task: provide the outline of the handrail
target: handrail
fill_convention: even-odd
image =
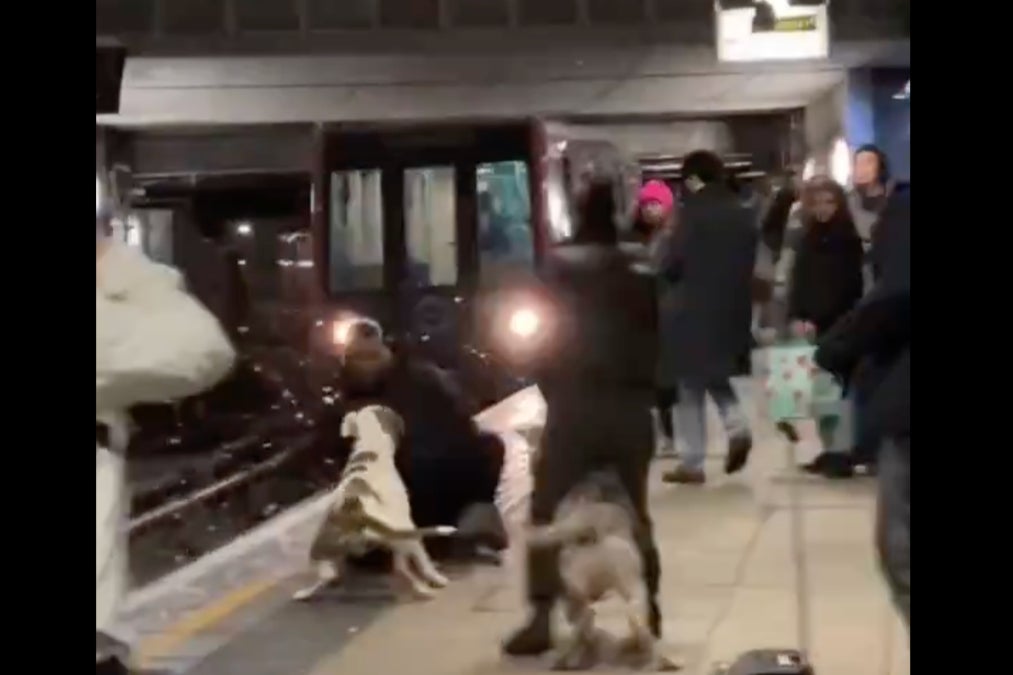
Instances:
[[[151,510],[131,519],[128,526],[128,534],[132,535],[154,524],[165,520],[183,511],[245,485],[257,478],[276,469],[312,445],[312,436],[304,436],[288,448],[268,459],[253,466],[235,473],[213,484]]]

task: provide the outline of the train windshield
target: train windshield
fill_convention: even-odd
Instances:
[[[330,172],[328,240],[328,290],[333,294],[361,291],[377,291],[386,287],[388,269],[399,259],[403,260],[403,281],[415,288],[456,287],[469,269],[480,285],[497,285],[519,274],[529,274],[535,265],[535,255],[528,164],[520,159],[472,164],[450,162],[420,166],[339,170]]]

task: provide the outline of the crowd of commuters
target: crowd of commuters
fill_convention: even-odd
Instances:
[[[878,541],[881,559],[898,607],[909,623],[910,579],[909,550],[910,473],[909,438],[910,187],[892,181],[886,156],[874,145],[864,145],[855,152],[850,190],[824,175],[800,182],[790,178],[756,213],[756,201],[738,200],[722,177],[719,159],[708,153],[693,153],[684,161],[681,205],[666,184],[650,180],[640,192],[637,228],[650,238],[656,275],[660,338],[655,400],[656,452],[669,455],[679,445],[680,462],[663,477],[668,482],[695,485],[704,483],[705,434],[704,397],[709,393],[720,414],[730,440],[724,469],[731,474],[746,465],[752,441],[728,379],[737,372],[736,357],[758,344],[772,344],[780,340],[807,340],[817,344],[816,362],[842,382],[851,424],[842,448],[833,427],[820,427],[821,452],[801,469],[829,478],[852,478],[858,469],[880,474]]]

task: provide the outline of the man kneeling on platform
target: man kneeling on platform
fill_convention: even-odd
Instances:
[[[458,526],[456,541],[467,540],[499,551],[506,547],[506,535],[494,501],[504,462],[504,445],[498,436],[480,431],[472,418],[473,413],[449,374],[429,362],[393,351],[384,341],[380,327],[373,320],[361,319],[351,327],[343,355],[340,383],[346,411],[354,411],[372,405],[382,405],[394,411],[403,421],[404,431],[397,453],[397,465],[408,492],[412,519],[419,528],[451,525]],[[427,547],[436,555],[440,539],[426,541]]]

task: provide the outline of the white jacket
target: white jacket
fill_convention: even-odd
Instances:
[[[135,249],[115,244],[98,260],[96,294],[96,420],[109,426],[111,447],[96,446],[96,532],[97,632],[110,629],[127,588],[126,539],[125,526],[128,513],[124,456],[128,436],[127,407],[138,403],[170,401],[199,393],[215,384],[229,372],[235,358],[232,347],[214,316],[184,290],[181,275],[171,268],[152,262]]]

